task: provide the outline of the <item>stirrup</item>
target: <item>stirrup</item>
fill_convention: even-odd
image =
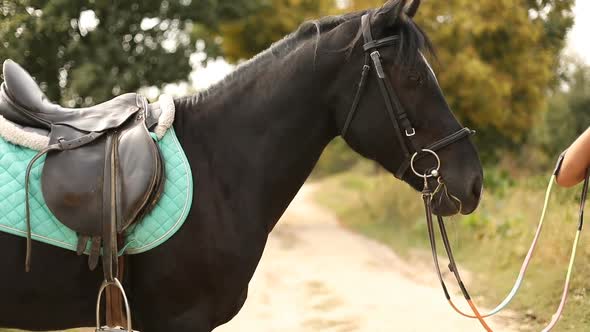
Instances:
[[[99,290],[96,309],[96,332],[139,332],[132,329],[132,328],[130,307],[124,290],[120,282],[116,277],[113,281],[104,280]],[[100,327],[100,309],[102,293],[109,286],[114,286],[119,289],[122,295],[124,301],[127,318],[127,329],[120,327],[112,327],[106,326]]]

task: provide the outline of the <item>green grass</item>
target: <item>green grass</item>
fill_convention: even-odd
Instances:
[[[469,216],[455,217],[446,221],[458,263],[476,274],[468,286],[473,295],[483,295],[487,301],[482,304],[488,307],[497,305],[511,289],[534,234],[542,206],[546,181],[545,177],[530,177],[516,181],[508,179],[505,174],[492,171],[486,173],[491,189],[485,193],[482,203],[477,212]],[[389,174],[369,174],[360,170],[341,174],[322,180],[317,195],[318,201],[335,212],[346,226],[389,245],[402,255],[408,255],[411,250],[429,248],[422,204],[420,195],[404,184],[394,179]],[[555,188],[541,239],[521,290],[509,308],[517,313],[520,321],[532,331],[538,331],[550,320],[559,303],[573,239],[577,225],[579,187],[569,190]],[[590,276],[590,238],[583,232],[565,313],[554,331],[589,331],[590,317],[586,312],[590,306],[588,274]]]

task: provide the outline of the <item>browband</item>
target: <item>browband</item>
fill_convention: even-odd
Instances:
[[[393,45],[396,41],[400,39],[399,36],[391,36],[375,41],[364,42],[363,48],[366,52],[367,51],[385,46]]]

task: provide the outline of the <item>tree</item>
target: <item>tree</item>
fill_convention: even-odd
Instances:
[[[257,6],[256,2],[245,0],[172,0],[116,1],[16,0],[12,1],[2,0],[0,4],[0,59],[12,58],[31,72],[42,85],[49,98],[55,101],[66,102],[71,105],[91,104],[105,100],[123,92],[134,91],[143,86],[160,86],[166,83],[186,79],[191,69],[189,58],[195,50],[195,40],[191,32],[202,26],[216,26],[221,20],[237,19]]]
[[[159,85],[187,78],[190,69],[189,58],[197,46],[211,57],[223,56],[232,63],[249,58],[296,29],[304,20],[383,5],[384,0],[169,0],[133,2],[119,1],[115,2],[48,0],[0,0],[0,58],[12,58],[20,62],[42,82],[51,99],[86,104],[101,101],[121,92],[137,90],[140,86]],[[478,129],[477,141],[484,156],[492,156],[499,147],[517,148],[547,109],[547,97],[560,81],[559,55],[564,46],[565,35],[573,23],[572,7],[575,0],[450,0],[446,1],[424,1],[415,20],[429,35],[437,47],[439,80],[451,106],[464,124]]]
[[[221,24],[218,29],[208,31],[202,34],[208,41],[207,45],[216,44],[215,47],[208,47],[206,51],[212,56],[221,55],[230,62],[236,62],[249,58],[267,48],[272,43],[292,32],[304,21],[322,16],[334,9],[334,0],[269,0],[267,1],[259,1],[259,5],[256,10],[238,20],[226,21]],[[217,43],[212,41],[217,39]]]
[[[565,34],[572,25],[572,0],[541,1],[524,1],[504,0],[482,1],[454,0],[447,2],[428,2],[418,19],[421,24],[430,34],[438,50],[440,61],[440,80],[449,102],[467,125],[477,127],[480,133],[479,142],[483,151],[491,154],[501,146],[517,148],[515,144],[523,141],[530,132],[531,126],[539,121],[547,106],[547,96],[557,80],[557,66],[560,52],[564,45]]]
[[[590,67],[579,59],[566,57],[564,62],[567,69],[563,75],[566,83],[557,90],[550,98],[548,111],[543,114],[543,121],[534,130],[529,143],[532,146],[539,146],[551,156],[556,156],[566,148],[581,134],[587,129],[590,122]]]

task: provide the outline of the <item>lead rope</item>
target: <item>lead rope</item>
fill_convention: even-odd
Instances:
[[[590,177],[590,167],[586,172],[583,188],[580,200],[579,217],[579,222],[578,227],[573,245],[571,254],[567,273],[561,300],[557,310],[549,324],[541,332],[547,332],[554,328],[562,314],[566,303],[572,274],[578,245],[582,230],[584,221],[584,212],[585,204],[587,197],[588,190]]]
[[[523,282],[537,245],[542,231],[550,197],[555,179],[555,175],[552,175],[546,190],[544,203],[542,211],[535,235],[521,268],[518,276],[511,290],[504,300],[495,308],[481,317],[486,318],[497,314],[505,308],[516,296]],[[470,318],[478,318],[475,316],[464,312],[457,307],[451,302],[451,305],[456,312],[465,317]],[[446,233],[446,227],[444,226],[444,222],[439,222],[439,228]]]
[[[440,268],[436,248],[436,242],[432,217],[432,205],[431,205],[433,194],[428,185],[428,179],[424,176],[424,185],[422,193],[426,214],[427,224],[433,259],[435,265],[435,269],[444,293],[445,297],[452,307],[455,307],[445,284]],[[461,280],[459,278],[458,283],[465,298],[472,310],[475,316],[486,331],[493,332],[493,331],[486,322],[471,299]],[[439,181],[439,186],[441,186],[442,181]],[[435,192],[439,190],[438,187]]]
[[[525,274],[531,259],[540,235],[552,188],[556,175],[554,174],[551,178],[545,196],[545,200],[540,222],[532,245],[522,266],[518,279],[508,297],[495,309],[491,312],[485,315],[481,315],[474,304],[471,300],[462,281],[454,259],[443,218],[437,215],[439,227],[446,251],[450,262],[449,267],[453,273],[468,303],[475,315],[466,314],[457,307],[452,301],[444,284],[438,262],[438,258],[434,259],[439,277],[443,286],[443,290],[451,307],[460,314],[466,317],[478,319],[487,331],[491,331],[483,319],[497,313],[501,310],[513,299],[521,285]],[[583,225],[584,209],[588,190],[590,175],[590,169],[587,170],[580,202],[579,219],[579,223],[575,238],[573,245],[561,300],[557,310],[553,316],[551,321],[541,332],[551,331],[556,325],[563,312],[567,298],[578,245]],[[429,235],[434,256],[436,253],[436,248],[434,242],[433,230],[431,212],[432,214],[431,204],[432,194],[431,192],[429,199],[425,200]],[[435,194],[444,183],[439,180],[439,187],[435,190]]]

